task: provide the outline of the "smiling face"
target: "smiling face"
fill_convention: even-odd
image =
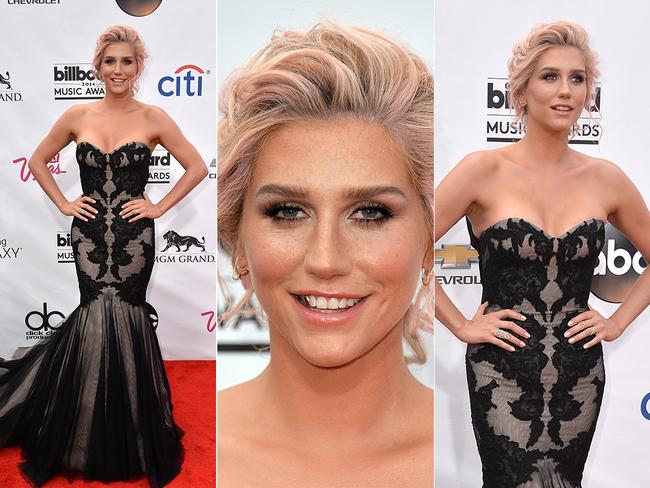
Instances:
[[[524,100],[527,105],[528,125],[537,124],[551,130],[558,131],[568,131],[578,119],[585,105],[587,96],[585,57],[577,47],[563,46],[548,48],[540,57],[524,91]]]
[[[251,286],[268,317],[274,354],[286,345],[314,366],[331,367],[347,364],[369,351],[399,325],[413,297],[427,246],[427,231],[419,196],[408,174],[407,161],[385,129],[376,124],[349,118],[330,122],[296,122],[279,129],[263,146],[257,157],[245,198],[236,256],[240,256],[240,266],[247,265],[250,271],[244,278],[244,286]]]
[[[105,85],[107,92],[118,94],[131,93],[133,84],[137,75],[138,68],[135,53],[135,48],[130,44],[126,42],[116,42],[110,44],[105,48],[101,62],[100,69],[100,73]]]

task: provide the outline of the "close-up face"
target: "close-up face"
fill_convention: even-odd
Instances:
[[[578,119],[585,105],[587,94],[585,58],[581,51],[577,47],[563,46],[548,48],[539,58],[523,95],[523,99],[527,105],[528,124],[536,123],[553,130],[566,130],[571,128]]]
[[[287,346],[313,365],[331,367],[347,364],[371,350],[395,327],[399,325],[413,297],[427,247],[427,231],[419,195],[408,174],[407,160],[382,126],[352,118],[328,122],[295,122],[276,131],[264,144],[257,157],[245,198],[236,256],[240,256],[239,266],[247,265],[250,272],[244,278],[245,286],[252,287],[268,318],[273,350]]]
[[[100,69],[100,73],[105,85],[107,91],[117,94],[121,94],[126,92],[130,93],[138,71],[135,49],[132,45],[126,42],[117,42],[110,44],[105,48],[101,62]]]

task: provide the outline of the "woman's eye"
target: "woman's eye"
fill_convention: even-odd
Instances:
[[[113,64],[114,61],[111,59],[107,59],[106,61],[105,59],[105,64]]]
[[[287,205],[283,204],[281,205],[272,205],[268,207],[264,210],[264,214],[269,217],[273,218],[274,220],[293,221],[301,219],[307,216],[306,212],[300,207],[293,205]]]
[[[575,75],[572,77],[572,81],[575,83],[581,83],[584,81],[584,77],[581,75]]]
[[[126,59],[128,60],[124,60],[124,64],[130,65],[132,62],[132,60]]]
[[[557,77],[555,73],[547,73],[543,75],[543,79],[548,80],[555,80]]]
[[[393,215],[391,213],[386,207],[372,206],[366,206],[355,209],[349,218],[360,221],[363,223],[375,223],[379,224],[384,222]]]

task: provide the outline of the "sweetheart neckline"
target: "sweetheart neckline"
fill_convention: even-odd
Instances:
[[[83,144],[87,144],[93,147],[99,151],[104,154],[113,154],[124,147],[130,144],[137,144],[146,147],[150,153],[152,152],[148,145],[143,142],[139,141],[129,141],[121,144],[116,147],[111,151],[105,151],[98,146],[88,141],[82,141],[76,142],[77,146]]]
[[[585,224],[593,221],[602,223],[603,225],[607,222],[601,219],[593,217],[585,219],[576,224],[564,232],[556,236],[549,233],[542,228],[524,218],[518,217],[507,217],[495,222],[484,229],[480,236],[476,239],[481,242],[487,231],[509,220],[516,220],[527,224],[543,234],[548,238],[553,239],[562,239]],[[473,234],[474,232],[470,221],[470,227]]]

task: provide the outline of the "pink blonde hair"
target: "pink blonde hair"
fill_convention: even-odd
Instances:
[[[244,196],[251,177],[257,153],[268,138],[281,127],[295,121],[332,121],[351,116],[379,124],[387,129],[406,156],[410,176],[419,194],[431,243],[433,243],[433,77],[423,61],[403,46],[376,32],[361,28],[346,28],[333,23],[323,23],[315,26],[305,34],[289,31],[275,37],[245,67],[230,76],[221,94],[220,109],[222,115],[218,137],[218,235],[220,247],[232,256],[238,237]],[[415,336],[417,327],[432,330],[432,286],[420,288],[414,303],[405,316],[405,336],[416,353],[416,361],[423,361],[424,353]],[[232,307],[221,319],[226,320],[243,311],[253,292],[249,291],[242,301]]]
[[[137,82],[144,69],[144,63],[148,55],[143,42],[137,31],[128,25],[115,25],[109,27],[98,37],[93,58],[93,67],[95,72],[95,76],[101,81],[100,68],[105,50],[109,45],[114,43],[125,42],[129,44],[134,48],[137,67],[137,72],[131,86],[132,93],[137,92],[138,88]]]
[[[587,95],[585,102],[585,108],[589,109],[595,98],[595,83],[600,73],[596,66],[598,62],[597,55],[590,47],[588,34],[582,27],[574,23],[566,21],[556,21],[551,23],[541,24],[532,29],[530,33],[513,47],[513,54],[508,63],[508,71],[509,75],[508,86],[510,106],[514,108],[516,121],[523,119],[527,109],[520,104],[525,90],[539,59],[544,52],[553,47],[563,46],[574,47],[580,50],[585,59]]]

